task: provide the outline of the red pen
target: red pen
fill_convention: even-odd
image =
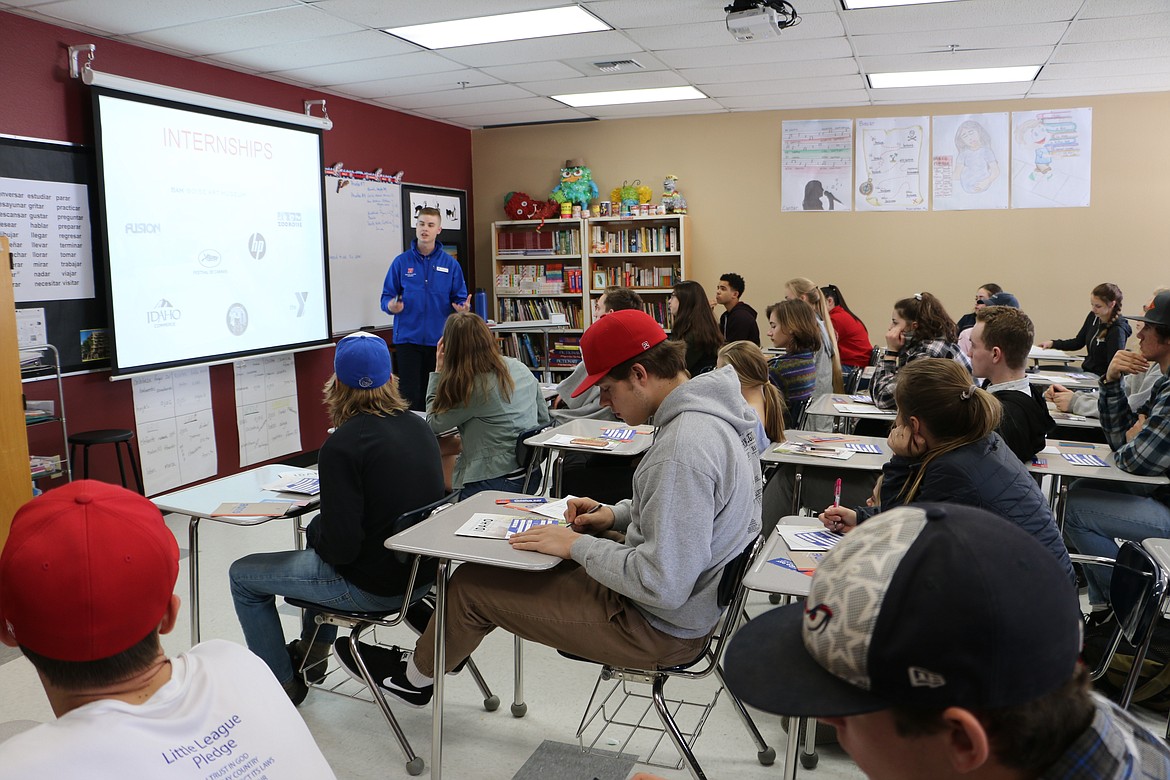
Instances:
[[[835,483],[834,494],[834,500],[833,507],[839,507],[840,505],[842,482],[841,478],[838,478]]]

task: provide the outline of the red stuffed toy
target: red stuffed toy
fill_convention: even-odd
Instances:
[[[559,204],[552,201],[540,200],[534,198],[523,192],[511,192],[506,196],[504,208],[507,220],[523,220],[540,219],[542,223],[546,219],[557,215],[560,209]]]

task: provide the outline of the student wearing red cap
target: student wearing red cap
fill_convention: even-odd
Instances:
[[[569,526],[550,526],[511,537],[513,547],[556,555],[566,561],[545,573],[516,572],[472,564],[461,565],[452,578],[448,595],[446,643],[448,671],[456,666],[497,626],[517,635],[595,661],[653,669],[691,661],[701,652],[721,613],[716,596],[722,568],[759,533],[761,481],[756,439],[757,417],[742,397],[735,369],[727,367],[687,380],[683,343],[667,341],[664,331],[643,311],[627,310],[610,313],[591,326],[582,337],[581,347],[588,374],[577,395],[598,384],[603,404],[631,426],[653,421],[658,427],[654,442],[635,471],[633,497],[608,507],[588,498],[571,499],[566,516]],[[410,652],[396,651],[389,657],[375,658],[362,646],[362,653],[386,691],[415,707],[429,703],[433,692],[433,619]],[[347,642],[336,645],[342,665],[354,666]]]
[[[118,486],[82,479],[31,500],[16,513],[0,562],[0,641],[20,649],[36,669],[57,719],[0,743],[0,773],[6,777],[87,778],[99,779],[154,778],[197,780],[265,767],[268,778],[334,778],[308,729],[262,662],[244,648],[223,640],[210,640],[170,659],[164,654],[158,636],[171,631],[178,617],[179,597],[173,593],[178,573],[178,547],[159,510],[148,499]]]

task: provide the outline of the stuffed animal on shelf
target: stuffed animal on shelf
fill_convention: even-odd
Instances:
[[[615,187],[611,193],[611,200],[617,209],[624,205],[631,206],[649,202],[652,198],[652,191],[650,187],[641,184],[640,179],[636,179],[632,184],[626,181],[619,187]]]
[[[554,202],[536,199],[523,192],[509,192],[505,198],[504,208],[507,219],[512,220],[546,219],[555,216],[559,210],[559,206]]]
[[[664,180],[663,185],[663,190],[662,203],[667,214],[687,214],[687,201],[677,189],[677,183],[678,177],[674,175],[667,175]]]
[[[591,170],[579,159],[566,160],[565,166],[561,170],[561,180],[559,185],[553,189],[549,198],[559,204],[568,203],[580,205],[584,209],[588,208],[590,201],[595,199],[600,195],[596,183],[592,181]]]

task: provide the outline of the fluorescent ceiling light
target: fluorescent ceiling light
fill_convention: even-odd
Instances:
[[[955,0],[841,0],[845,10],[853,10],[873,8],[923,4],[929,4],[945,2],[952,2]]]
[[[926,71],[876,73],[868,75],[870,87],[877,89],[890,88],[1002,83],[1032,81],[1039,73],[1041,66],[1037,65],[1022,66]]]
[[[581,107],[643,103],[700,99],[709,97],[692,86],[677,87],[610,91],[556,95],[549,96],[572,107]]]
[[[382,29],[387,33],[400,37],[429,49],[436,49],[607,30],[613,28],[577,5],[563,7]]]

